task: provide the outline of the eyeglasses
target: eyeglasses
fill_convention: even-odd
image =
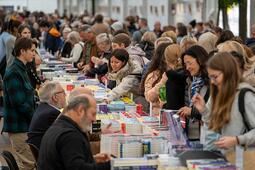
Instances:
[[[210,80],[215,82],[217,79],[222,73],[220,71],[218,74],[210,75],[208,76]]]
[[[53,93],[56,94],[54,95],[64,93],[65,95],[65,91],[63,90],[61,91]]]

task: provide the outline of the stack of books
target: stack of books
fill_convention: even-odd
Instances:
[[[153,159],[149,160],[144,158],[123,158],[119,159],[113,159],[111,162],[111,169],[114,170],[157,170],[158,164],[158,163],[157,159]]]
[[[118,144],[118,153],[117,157],[120,158],[141,158],[143,155],[143,146],[141,142],[137,141],[127,141],[129,142],[121,143],[123,142],[119,143]]]
[[[201,159],[199,160],[187,160],[187,164],[188,170],[238,170],[238,168],[236,166],[229,163],[222,159]]]

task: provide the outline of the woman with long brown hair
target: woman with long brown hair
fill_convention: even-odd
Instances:
[[[171,44],[169,43],[163,43],[158,46],[150,64],[147,72],[141,82],[141,91],[144,92],[144,95],[146,99],[148,102],[152,102],[153,107],[153,111],[155,114],[158,113],[160,109],[159,94],[158,92],[160,87],[164,85],[166,83],[167,79],[166,75],[163,73],[167,71],[167,64],[164,55],[165,49]],[[158,89],[156,90],[155,90],[155,86]],[[152,91],[149,93],[147,92]],[[154,90],[151,89],[153,89],[154,87]]]
[[[255,89],[247,83],[243,82],[241,73],[239,69],[238,64],[234,57],[230,53],[222,52],[217,54],[210,59],[207,64],[208,75],[210,79],[210,99],[206,106],[202,97],[198,94],[194,96],[192,100],[194,105],[199,112],[203,114],[203,118],[204,122],[208,125],[209,129],[221,134],[220,139],[213,144],[220,149],[233,149],[234,146],[239,145],[250,146],[255,144],[255,118],[254,114],[255,110],[255,97],[253,93],[248,91],[245,95],[244,99],[244,103],[245,113],[243,118],[238,104],[239,100],[239,93],[241,89],[247,88],[255,91]],[[246,120],[250,127],[250,129],[247,129],[246,124]]]
[[[194,95],[198,93],[204,97],[205,101],[207,101],[209,97],[209,81],[208,74],[206,68],[206,63],[209,57],[208,53],[206,51],[204,48],[198,45],[193,45],[188,50],[187,49],[183,55],[182,53],[182,62],[184,67],[187,71],[188,74],[185,92],[185,106],[179,109],[178,113],[185,122],[186,123],[182,125],[184,128],[189,140],[199,140],[200,138],[200,124],[201,116],[193,106],[192,100],[191,100]]]

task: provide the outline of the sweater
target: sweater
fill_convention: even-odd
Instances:
[[[38,163],[38,170],[71,170],[69,169],[76,170],[110,170],[110,161],[102,164],[96,164],[92,154],[89,141],[87,136],[74,121],[70,118],[66,116],[62,115],[56,121],[46,132],[42,140],[39,154]]]
[[[220,132],[222,136],[238,136],[239,141],[240,145],[244,145],[248,146],[253,145],[255,144],[255,129],[253,129],[248,132],[244,133],[245,131],[245,126],[241,113],[239,112],[238,103],[239,90],[242,88],[249,88],[254,90],[255,92],[255,88],[244,82],[240,83],[236,93],[234,101],[232,105],[230,122],[223,127]],[[254,128],[255,126],[255,115],[254,117],[255,109],[255,104],[254,106],[255,101],[255,97],[253,93],[249,92],[248,91],[245,95],[244,99],[247,121],[249,121],[250,126]],[[211,109],[211,104],[212,106],[211,100],[209,100],[206,106],[206,110],[203,114],[202,118],[205,123],[209,123],[210,119]]]

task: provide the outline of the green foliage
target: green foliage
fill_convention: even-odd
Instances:
[[[224,8],[229,8],[233,7],[233,6],[238,4],[240,2],[241,3],[243,1],[247,1],[245,0],[218,0],[219,4],[219,6],[221,9]]]

